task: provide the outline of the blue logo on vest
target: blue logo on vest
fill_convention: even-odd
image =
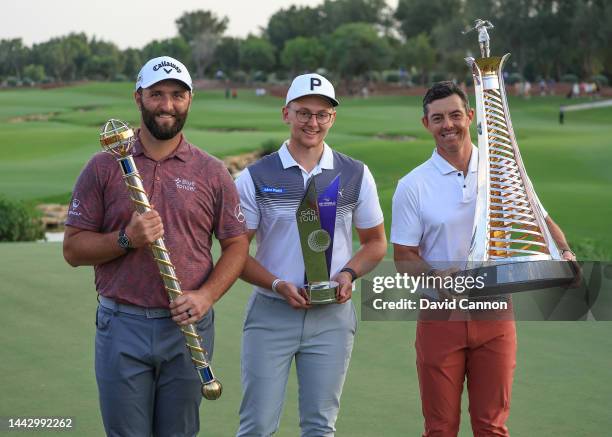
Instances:
[[[265,186],[261,188],[261,191],[264,193],[268,193],[281,194],[285,192],[285,190],[284,188],[280,188],[270,187]]]

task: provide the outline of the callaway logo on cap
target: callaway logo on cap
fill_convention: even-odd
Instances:
[[[332,84],[324,77],[318,74],[311,73],[298,76],[293,80],[286,97],[286,104],[301,97],[311,95],[317,95],[328,98],[334,107],[339,104],[335,97],[335,92]]]
[[[192,92],[192,79],[186,67],[180,61],[168,56],[161,56],[163,57],[154,58],[150,60],[143,66],[138,75],[135,87],[136,91],[140,88],[147,88],[163,80],[172,79],[183,82]]]

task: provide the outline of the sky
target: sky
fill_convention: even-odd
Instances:
[[[214,11],[219,17],[226,16],[230,19],[226,36],[245,37],[250,33],[259,34],[260,27],[266,26],[269,17],[281,8],[286,8],[293,4],[315,6],[323,0],[261,0],[257,1],[241,0],[175,0],[171,1],[143,0],[0,0],[0,39],[22,38],[24,44],[28,46],[73,32],[83,32],[87,35],[115,43],[119,48],[124,49],[129,47],[140,48],[152,40],[169,38],[177,35],[175,20],[185,12],[201,9]],[[398,0],[386,0],[390,6],[396,7]]]

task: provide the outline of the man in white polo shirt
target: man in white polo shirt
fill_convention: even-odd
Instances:
[[[342,388],[351,354],[357,321],[351,299],[353,281],[371,270],[384,257],[387,243],[375,183],[369,169],[362,163],[331,149],[324,141],[336,118],[335,108],[338,104],[332,84],[321,75],[305,74],[294,79],[287,93],[286,104],[282,109],[282,119],[290,128],[290,138],[274,153],[263,158],[246,169],[236,181],[250,237],[256,236],[257,250],[255,257],[249,257],[241,278],[255,285],[246,311],[242,344],[242,381],[243,389],[238,436],[270,436],[278,429],[291,362],[295,358],[299,389],[299,404],[301,435],[314,437],[334,436]],[[305,270],[296,219],[296,211],[304,196],[307,182],[314,177],[320,194],[339,174],[340,178],[330,271],[333,280],[340,284],[336,294],[337,303],[312,306],[304,290]],[[352,225],[356,228],[361,245],[358,251],[352,256]]]
[[[423,100],[423,125],[433,136],[436,146],[431,158],[400,180],[393,199],[391,240],[394,245],[394,257],[398,270],[414,274],[445,275],[444,271],[452,267],[461,269],[466,262],[470,245],[476,205],[478,157],[477,149],[472,143],[469,130],[474,114],[463,91],[451,82],[435,83],[427,92]],[[516,352],[516,337],[514,321],[500,317],[495,320],[443,321],[439,320],[418,320],[416,340],[417,365],[425,427],[424,436],[448,437],[457,435],[459,429],[461,398],[464,379],[468,380],[469,408],[474,436],[508,436],[508,430],[505,424],[509,414],[511,392]],[[542,209],[553,238],[562,250],[565,259],[575,260],[562,231]]]

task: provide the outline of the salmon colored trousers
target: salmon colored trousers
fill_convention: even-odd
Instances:
[[[513,375],[516,363],[516,333],[514,321],[478,320],[470,321],[419,321],[417,325],[416,343],[417,365],[425,430],[422,437],[456,437],[459,431],[462,391],[466,378],[469,397],[469,410],[474,437],[509,436],[508,429],[505,424],[509,416],[511,394]]]

